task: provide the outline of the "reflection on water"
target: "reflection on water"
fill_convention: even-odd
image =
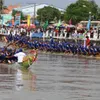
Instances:
[[[17,91],[13,90],[14,95],[12,96],[13,100],[33,100],[34,97],[34,100],[100,100],[100,78],[100,61],[95,59],[88,59],[80,58],[73,56],[61,56],[45,54],[39,54],[38,59],[33,65],[30,70],[34,73],[33,74],[31,78],[31,80],[27,80],[27,79],[23,81],[21,76],[18,79],[22,80],[23,86],[20,91]],[[0,85],[2,84],[1,79],[0,81]],[[0,74],[4,76],[6,74]],[[9,83],[11,79],[9,77]],[[4,71],[0,71],[0,73],[2,72]],[[8,76],[8,72],[6,75]],[[28,76],[29,72],[26,76]],[[5,83],[4,81],[3,85]],[[21,75],[23,74],[19,74]],[[10,84],[12,84],[11,82]],[[1,87],[0,89],[1,91]]]
[[[1,64],[0,65],[0,91],[3,89],[12,90],[13,89],[14,75],[14,70],[12,69],[7,67],[7,65]],[[9,84],[9,85],[8,86],[8,84]]]
[[[15,77],[15,86],[17,91],[20,91],[23,87],[23,80],[22,71],[19,69],[17,69]]]
[[[7,67],[7,65],[4,64],[0,64],[0,98],[2,100],[2,98],[7,97],[7,95],[8,95],[8,98],[10,94],[12,94],[13,91],[14,91],[14,81],[15,81],[14,72],[15,72],[13,69]],[[6,95],[6,94],[8,94]]]
[[[42,93],[43,97],[46,98],[46,99],[42,99],[45,100],[50,96],[48,95],[51,94],[50,100],[55,100],[58,96],[58,100],[94,100],[99,100],[100,88],[100,61],[95,59],[86,59],[80,58],[73,56],[61,56],[51,55],[47,55],[41,54],[43,55],[39,55],[38,60],[35,64],[34,62],[33,73],[37,74],[36,75],[36,90],[37,94]],[[35,97],[38,98],[41,100],[39,97]]]

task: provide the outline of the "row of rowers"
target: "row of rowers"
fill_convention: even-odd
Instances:
[[[60,42],[62,41],[58,42],[60,41],[54,41],[54,40],[52,37],[49,41],[45,41],[39,40],[41,41],[37,40],[31,40],[30,42],[30,39],[26,37],[16,36],[12,38],[10,36],[8,37],[7,38],[8,41],[12,41],[16,43],[17,40],[17,45],[21,47],[25,47],[29,49],[38,49],[43,51],[56,52],[61,52],[65,53],[63,52],[75,54],[90,55],[95,55],[93,56],[100,54],[100,48],[99,46],[95,46],[91,44],[90,46],[90,42],[88,38],[87,37],[86,45],[85,47],[84,43],[77,43],[77,44],[73,42],[68,42],[64,41]]]

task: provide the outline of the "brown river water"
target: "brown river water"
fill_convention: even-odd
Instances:
[[[32,78],[30,79],[28,78],[29,74],[25,76],[25,74],[23,79],[22,76],[21,71],[19,71],[19,74],[13,70],[4,66],[0,65],[0,100],[100,100],[100,60],[94,59],[90,59],[80,58],[73,56],[62,55],[46,54],[39,54],[38,57],[37,61],[32,65],[30,69],[33,73]],[[12,66],[15,67],[16,65]],[[26,79],[24,78],[27,77]]]

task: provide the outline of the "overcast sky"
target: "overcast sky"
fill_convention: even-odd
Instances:
[[[78,0],[5,0],[5,5],[9,5],[13,4],[11,5],[18,4],[23,5],[35,3],[39,4],[43,3],[53,5],[57,7],[64,8],[64,10],[67,6],[68,5],[77,1]],[[97,4],[99,4],[100,7],[100,0],[95,0]]]

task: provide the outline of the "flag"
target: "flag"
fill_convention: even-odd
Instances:
[[[72,25],[72,19],[70,19],[68,23],[70,25],[68,26]],[[68,33],[70,31],[70,27],[69,26],[67,29]]]
[[[31,18],[29,14],[27,17],[27,25],[30,26],[30,18]]]
[[[48,21],[46,21],[43,27],[45,31],[47,29],[48,25]]]
[[[61,21],[60,19],[57,25],[57,27],[61,26]]]
[[[58,30],[61,25],[61,20],[59,20],[59,21],[56,28],[57,28]]]
[[[91,21],[90,17],[87,24],[87,29],[89,32],[90,29]]]
[[[72,19],[69,20],[69,25],[72,25]]]

